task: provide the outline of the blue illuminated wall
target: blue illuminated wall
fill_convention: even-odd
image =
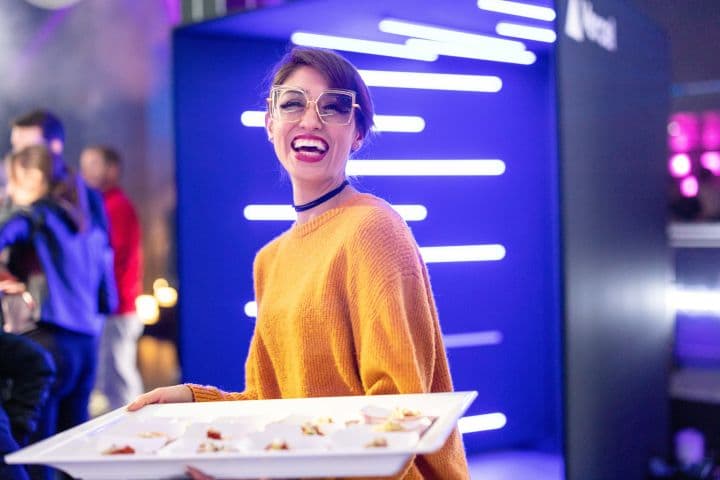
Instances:
[[[443,57],[431,63],[343,52],[360,69],[499,75],[504,85],[498,94],[371,87],[377,114],[423,116],[427,125],[421,133],[379,133],[360,153],[357,159],[502,159],[507,169],[500,176],[396,177],[357,177],[354,185],[396,204],[423,204],[428,212],[426,220],[409,222],[420,247],[436,246],[502,244],[507,255],[499,261],[431,263],[428,267],[447,344],[455,386],[459,390],[476,390],[480,393],[467,415],[501,412],[508,418],[503,429],[464,435],[468,450],[508,446],[558,445],[560,380],[557,176],[553,52],[541,51],[531,67]],[[255,320],[244,312],[246,303],[252,301],[252,259],[259,248],[291,225],[289,221],[248,221],[242,211],[249,204],[288,204],[291,199],[290,183],[283,177],[264,129],[242,126],[240,118],[242,111],[263,109],[269,68],[287,50],[287,40],[221,27],[212,22],[176,30],[174,37],[174,64],[178,199],[178,265],[181,289],[181,355],[184,380],[236,390],[243,389],[243,364]],[[255,12],[253,25],[262,24],[262,12]]]

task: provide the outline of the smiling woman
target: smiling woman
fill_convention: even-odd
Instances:
[[[192,384],[157,389],[138,398],[130,407],[133,411],[149,403],[189,401],[238,400],[442,392],[452,391],[452,383],[434,300],[425,264],[410,230],[397,212],[384,200],[358,191],[346,180],[346,167],[350,155],[359,149],[372,127],[373,107],[367,88],[354,66],[334,52],[309,48],[295,48],[282,59],[275,74],[264,121],[278,159],[290,176],[297,219],[291,228],[263,247],[256,255],[254,266],[256,321],[246,364],[246,389],[232,394],[213,387]],[[417,456],[400,470],[395,479],[469,479],[463,445],[456,430],[437,453]],[[191,471],[194,478],[205,478],[199,472]]]

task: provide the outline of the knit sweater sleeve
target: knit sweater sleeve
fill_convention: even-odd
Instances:
[[[373,217],[360,229],[355,247],[359,253],[354,285],[356,297],[353,319],[360,375],[366,394],[422,393],[452,391],[452,384],[445,354],[436,310],[427,272],[411,233],[402,220],[386,216]],[[437,453],[416,457],[396,478],[406,480],[426,478],[469,479],[462,441],[456,429],[442,448]]]
[[[380,210],[362,222],[355,239],[355,245],[350,246],[356,259],[353,275],[354,304],[352,319],[361,380],[366,394],[418,393],[429,392],[433,381],[433,368],[435,363],[437,326],[435,308],[425,282],[424,267],[411,234],[402,220]]]

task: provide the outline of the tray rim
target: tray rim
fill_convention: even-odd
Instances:
[[[92,464],[100,465],[104,464],[113,465],[159,463],[181,463],[188,464],[199,461],[242,462],[271,459],[300,460],[309,460],[322,457],[336,460],[341,458],[349,460],[369,456],[385,458],[431,453],[441,448],[457,424],[457,421],[469,407],[477,396],[477,391],[454,391],[427,393],[348,396],[314,397],[283,399],[249,400],[241,402],[261,402],[265,404],[280,402],[308,403],[320,399],[337,402],[366,400],[372,404],[372,399],[383,398],[381,402],[389,402],[396,398],[451,397],[461,400],[453,407],[444,412],[444,416],[454,420],[433,425],[427,432],[434,432],[430,438],[426,434],[412,447],[368,451],[355,449],[312,451],[256,452],[202,453],[167,455],[154,453],[123,456],[80,456],[56,455],[58,449],[70,442],[77,440],[122,418],[132,416],[136,412],[128,412],[124,406],[96,418],[5,456],[6,464],[39,464],[56,466],[85,468]],[[147,406],[142,409],[163,409],[170,405],[192,405],[193,402],[173,404],[156,404]],[[238,404],[237,400],[214,402],[197,402],[217,405],[224,403]]]

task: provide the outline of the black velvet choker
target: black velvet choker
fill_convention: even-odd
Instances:
[[[330,191],[318,198],[307,203],[298,205],[293,204],[293,207],[296,212],[302,212],[313,208],[329,200],[339,194],[349,183],[347,179],[346,179],[336,188]]]

